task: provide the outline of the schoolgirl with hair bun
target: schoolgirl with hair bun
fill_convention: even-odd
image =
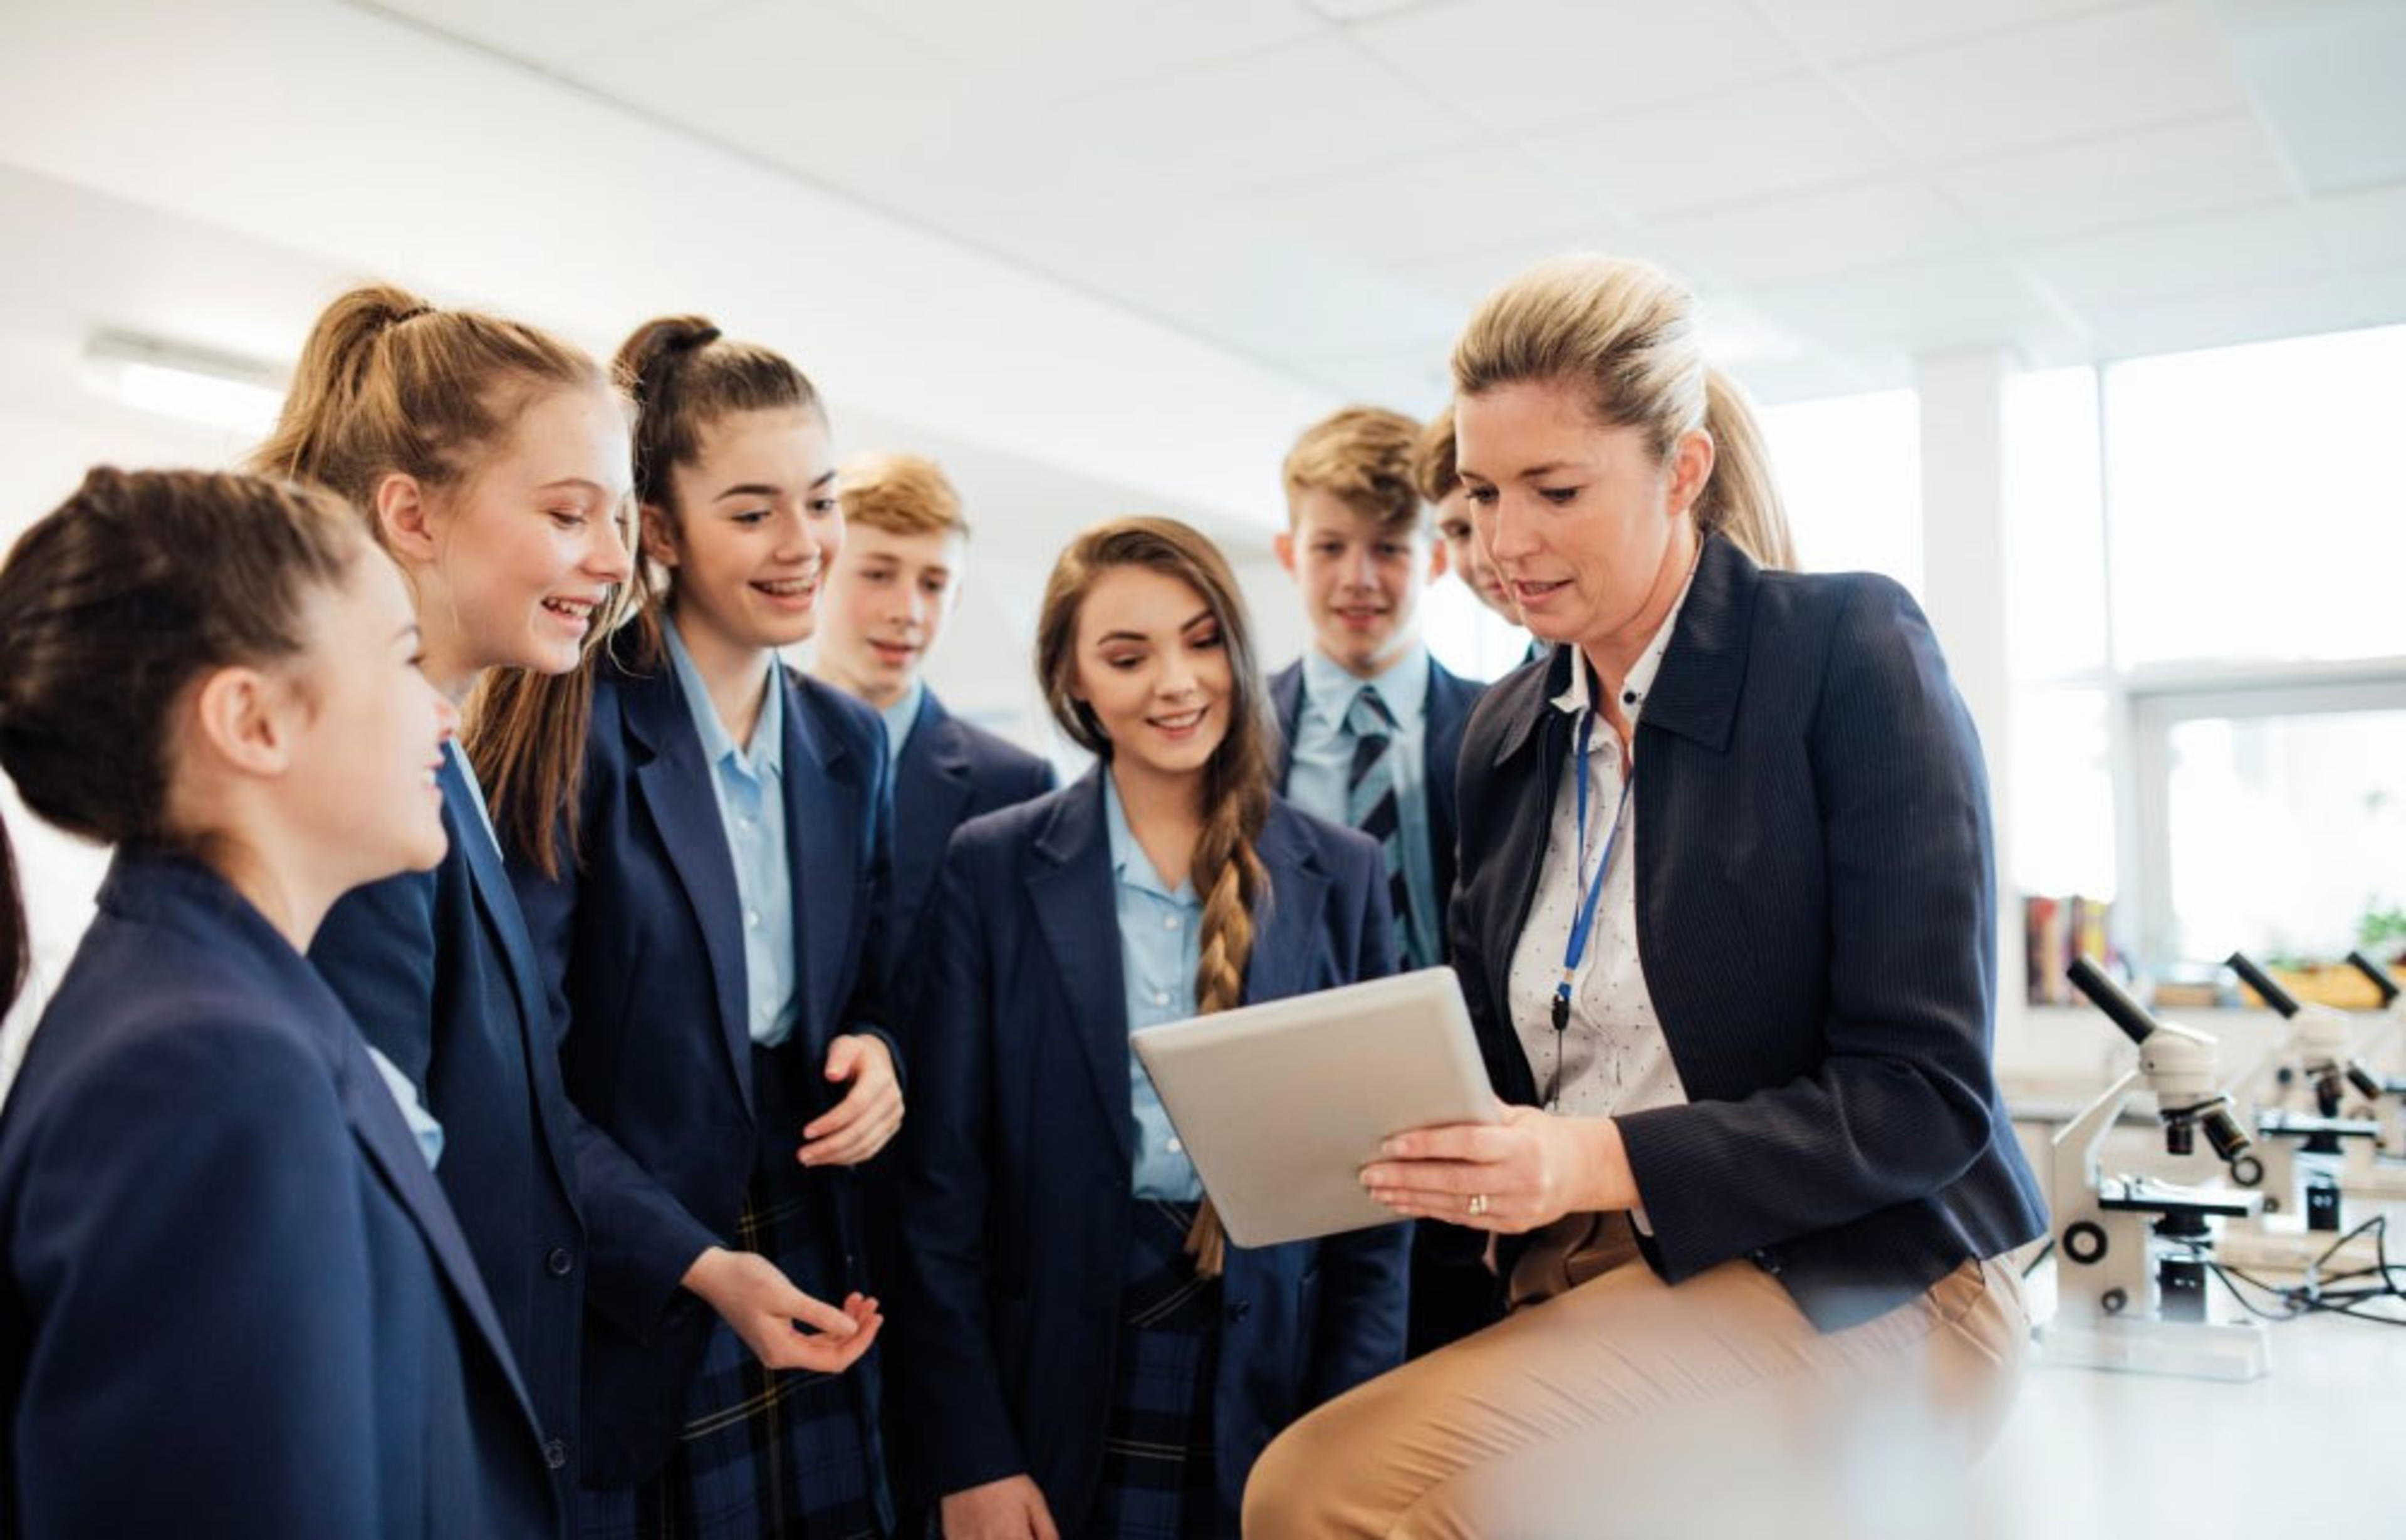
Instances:
[[[0,1532],[16,1537],[148,1534],[545,1536],[560,1519],[532,1414],[484,1279],[410,1124],[416,1092],[374,1053],[303,954],[344,891],[441,861],[446,841],[435,773],[456,717],[420,671],[422,639],[400,577],[336,497],[249,476],[101,471],[19,540],[0,576],[0,764],[35,816],[116,850],[92,923],[36,1028],[0,1124]],[[0,996],[22,979],[22,902],[0,836]]]
[[[502,860],[486,798],[550,777],[536,796],[566,801],[586,712],[579,664],[630,572],[623,530],[631,476],[626,404],[603,368],[584,351],[521,322],[433,305],[399,288],[369,284],[333,300],[310,332],[276,432],[252,457],[255,469],[327,487],[349,501],[403,574],[423,630],[427,675],[468,716],[467,743],[449,746],[437,774],[449,848],[437,869],[367,886],[338,904],[316,937],[310,957],[375,1045],[418,1087],[440,1135],[436,1168],[485,1276],[543,1422],[545,1454],[565,1500],[578,1455],[576,1358],[587,1256],[576,1194],[573,1112],[560,1085],[555,1021]],[[564,689],[539,693],[526,680],[564,679]],[[541,693],[539,711],[512,710]]]
[[[1367,837],[1303,813],[1269,791],[1269,726],[1247,615],[1228,563],[1201,534],[1168,518],[1126,518],[1087,530],[1058,558],[1039,615],[1038,672],[1056,721],[1100,762],[1072,787],[968,822],[954,836],[928,927],[915,945],[930,972],[908,1038],[917,1069],[900,1203],[909,1283],[897,1315],[904,1420],[924,1430],[915,1456],[947,1536],[1232,1535],[1252,1461],[1287,1421],[1401,1361],[1405,1343],[1406,1226],[1253,1250],[1231,1246],[1129,1045],[1130,1033],[1189,1016],[1383,976],[1394,966],[1384,858]]]
[[[584,1352],[586,1450],[578,1528],[591,1535],[852,1536],[890,1531],[872,1348],[883,1321],[869,1284],[858,1167],[886,1144],[903,1118],[899,1065],[881,1007],[892,787],[881,723],[870,708],[783,665],[776,652],[812,635],[822,578],[843,536],[825,409],[809,379],[780,355],[686,316],[646,323],[619,349],[618,369],[637,401],[635,477],[642,519],[643,603],[591,666],[591,721],[570,803],[504,790],[498,812],[547,985],[573,1024],[563,1048],[567,1086],[586,1123],[578,1161],[594,1249]]]

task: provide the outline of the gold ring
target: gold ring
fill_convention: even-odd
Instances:
[[[1468,1200],[1467,1210],[1472,1217],[1483,1216],[1489,1211],[1490,1201],[1486,1194],[1472,1194]]]

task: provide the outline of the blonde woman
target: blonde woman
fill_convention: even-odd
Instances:
[[[1399,1136],[1363,1180],[1394,1211],[1490,1230],[1514,1309],[1505,1321],[1323,1409],[1267,1453],[1247,1497],[1249,1535],[1610,1534],[1720,1519],[1769,1462],[1790,1513],[1811,1499],[1798,1475],[1853,1479],[1865,1448],[1902,1460],[1893,1476],[1976,1451],[2000,1423],[2016,1388],[2027,1321],[2004,1252],[2045,1230],[2041,1201],[2011,1133],[1990,1067],[1995,968],[1991,832],[1978,742],[1925,618],[1887,579],[1770,572],[1751,555],[1774,530],[1768,474],[1741,397],[1701,359],[1688,294],[1643,263],[1571,258],[1526,273],[1483,304],[1453,352],[1458,462],[1480,541],[1549,659],[1491,688],[1469,725],[1461,759],[1462,874],[1452,911],[1454,956],[1508,1121]]]

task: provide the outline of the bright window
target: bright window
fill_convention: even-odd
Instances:
[[[1760,414],[1803,567],[1810,571],[1872,571],[1892,576],[1919,598],[1923,574],[1918,396],[1909,389],[1763,408]]]

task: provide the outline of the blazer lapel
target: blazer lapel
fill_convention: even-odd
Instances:
[[[1285,805],[1274,803],[1256,847],[1268,879],[1268,902],[1256,908],[1261,919],[1248,965],[1244,998],[1247,1004],[1290,997],[1317,987],[1309,973],[1330,878],[1318,863],[1294,822],[1295,815]]]
[[[1271,677],[1269,693],[1279,731],[1274,784],[1282,790],[1285,786],[1291,771],[1295,742],[1303,703],[1303,662],[1299,660]]]
[[[921,830],[955,828],[962,821],[974,794],[973,771],[960,724],[940,704],[932,691],[927,693],[895,769],[896,840],[895,892],[903,901],[896,906],[897,917],[905,925],[916,920],[918,908],[930,888],[944,853],[944,842],[916,837]],[[909,936],[893,938],[899,943],[908,943]]]
[[[777,679],[785,692],[783,784],[795,932],[797,1032],[802,1035],[814,1066],[823,1058],[830,1034],[830,1016],[843,1007],[842,999],[819,997],[817,982],[840,981],[853,928],[851,912],[859,880],[856,832],[868,824],[857,766],[841,743],[816,728],[806,713],[800,691],[781,665]]]
[[[721,1038],[746,1112],[753,1107],[750,1040],[746,1025],[746,978],[740,895],[711,776],[673,674],[664,665],[658,674],[630,685],[626,716],[632,733],[653,752],[634,773],[637,789],[653,819],[680,885],[698,921],[711,969]]]
[[[440,774],[451,840],[463,853],[480,918],[496,941],[510,977],[522,1024],[521,1048],[528,1057],[527,1070],[531,1086],[542,1087],[547,1080],[535,1056],[553,1052],[555,1044],[547,1000],[540,986],[531,940],[498,855],[472,802],[474,787],[460,770],[455,756],[460,752],[455,744],[446,755]],[[563,1190],[573,1194],[576,1188],[565,1130],[551,1127],[546,1119],[544,1133],[548,1154]],[[548,1110],[549,1098],[538,1094],[535,1100],[539,1119]]]
[[[1133,1166],[1136,1145],[1129,1068],[1130,1053],[1122,962],[1101,780],[1106,769],[1097,764],[1060,803],[1033,847],[1039,861],[1027,883],[1030,897],[1069,1007],[1070,1026],[1078,1035],[1096,1091],[1124,1160]]]

